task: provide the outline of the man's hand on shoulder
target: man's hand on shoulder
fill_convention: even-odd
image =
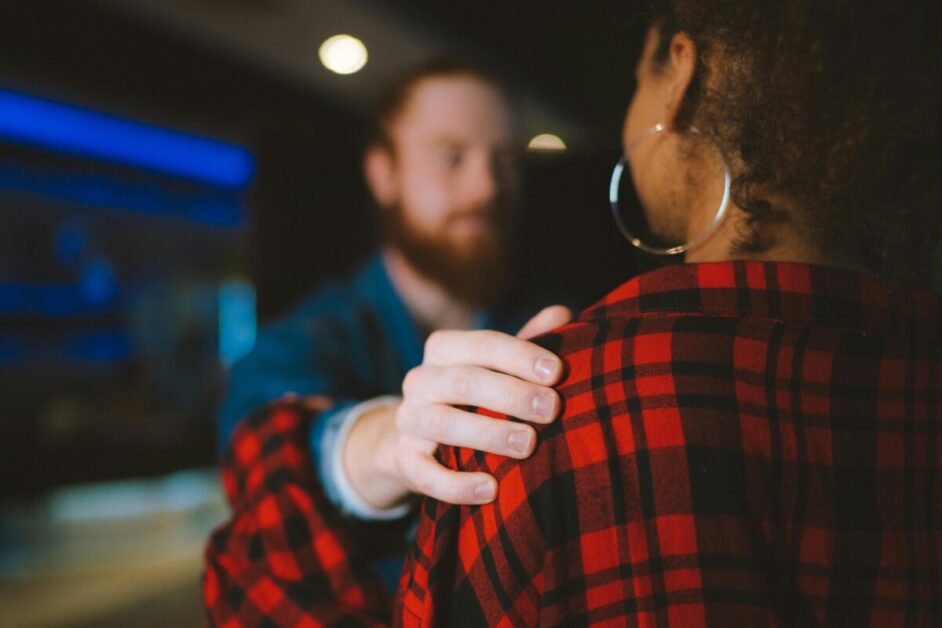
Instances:
[[[497,420],[462,410],[454,406],[475,406],[543,425],[554,421],[560,412],[560,400],[552,386],[558,382],[563,370],[561,360],[551,352],[526,340],[568,322],[573,314],[563,306],[552,306],[541,311],[523,327],[516,337],[494,331],[441,331],[433,333],[425,344],[424,362],[406,375],[402,398],[364,412],[350,431],[342,455],[351,486],[374,508],[390,508],[407,500],[412,493],[420,493],[454,504],[480,504],[492,501],[496,495],[495,478],[483,473],[461,473],[446,469],[435,460],[434,453],[440,444],[464,447],[520,459],[530,456],[537,442],[534,428],[515,422]]]

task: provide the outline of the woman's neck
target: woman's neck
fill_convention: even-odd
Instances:
[[[753,228],[746,223],[745,214],[738,206],[731,205],[728,217],[713,236],[697,248],[686,253],[685,261],[689,263],[738,260],[792,262],[828,266],[870,273],[860,256],[841,247],[826,248],[818,246],[814,241],[795,226],[793,221],[787,218],[762,226],[764,239],[770,244],[759,251],[739,251],[737,245],[738,241]]]

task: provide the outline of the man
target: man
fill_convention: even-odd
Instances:
[[[309,408],[321,411],[309,426],[309,455],[318,481],[333,506],[355,526],[370,522],[377,535],[399,535],[412,508],[411,494],[423,493],[455,503],[485,503],[495,498],[495,480],[482,474],[455,474],[442,468],[432,457],[439,443],[461,445],[523,459],[533,451],[536,435],[530,426],[483,419],[452,406],[456,404],[480,406],[541,422],[551,421],[559,411],[558,397],[550,387],[561,375],[561,362],[547,350],[496,332],[439,332],[443,330],[493,329],[514,333],[537,308],[524,311],[494,305],[506,287],[509,241],[519,183],[512,115],[504,94],[494,81],[467,66],[438,61],[401,78],[380,102],[373,138],[363,160],[367,182],[381,209],[384,240],[382,249],[349,278],[328,282],[286,318],[261,332],[253,352],[233,368],[220,425],[221,450],[226,453],[234,431],[246,417],[285,395],[306,397]],[[531,322],[527,334],[549,329],[569,319],[566,308],[550,308]],[[402,558],[395,557],[381,569],[389,577],[398,576]],[[423,340],[429,339],[423,365]]]

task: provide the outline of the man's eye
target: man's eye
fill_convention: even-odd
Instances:
[[[461,151],[456,149],[446,149],[443,153],[443,160],[448,166],[453,168],[458,166],[461,164],[463,156]]]

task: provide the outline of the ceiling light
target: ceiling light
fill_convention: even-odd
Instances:
[[[528,149],[534,151],[547,151],[560,152],[566,150],[566,145],[560,137],[556,135],[548,133],[542,133],[532,138],[528,144]]]
[[[323,65],[330,71],[343,75],[353,74],[363,68],[367,62],[368,58],[367,50],[362,41],[350,35],[344,34],[339,34],[326,39],[319,48],[319,57]]]

